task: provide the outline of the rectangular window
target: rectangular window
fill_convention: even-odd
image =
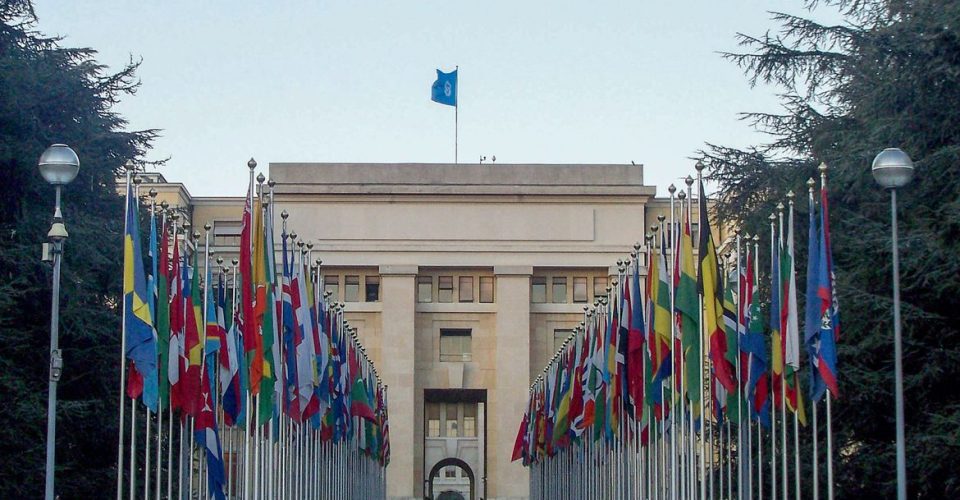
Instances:
[[[554,277],[552,280],[552,303],[563,303],[567,302],[567,277]]]
[[[480,279],[480,295],[479,299],[481,303],[494,303],[494,277],[490,276],[482,276]]]
[[[446,403],[445,437],[459,437],[458,405],[454,403]]]
[[[564,341],[572,334],[572,330],[568,329],[555,329],[553,333],[553,352],[555,353],[562,346]]]
[[[699,244],[699,223],[690,223],[691,231],[692,247],[697,248]]]
[[[440,276],[438,279],[438,302],[445,303],[453,302],[453,276]]]
[[[365,302],[379,302],[380,276],[365,276]]]
[[[462,433],[463,437],[476,437],[476,427],[477,407],[476,403],[464,403],[463,408],[463,431]]]
[[[547,282],[546,277],[540,276],[535,276],[531,278],[531,303],[546,303],[546,296]]]
[[[608,277],[594,277],[594,297],[596,298],[605,297],[607,294],[606,288],[608,284]]]
[[[431,276],[419,276],[417,279],[417,301],[421,303],[429,303],[433,301],[432,294],[433,281]]]
[[[439,404],[433,403],[428,403],[425,408],[427,416],[427,432],[428,437],[440,437],[440,418],[441,408]]]
[[[587,284],[587,277],[573,277],[573,302],[578,303],[585,303],[588,301]]]
[[[324,278],[324,290],[331,293],[330,297],[331,301],[340,301],[339,286],[339,275],[325,275]]]
[[[344,302],[358,302],[359,300],[360,283],[359,276],[345,276],[344,297]]]
[[[474,293],[473,286],[474,282],[472,276],[459,276],[459,302],[474,302]]]
[[[459,362],[472,361],[472,343],[471,330],[467,329],[442,329],[440,332],[440,361]]]
[[[215,221],[213,231],[214,240],[213,243],[216,246],[240,246],[240,237],[242,229],[242,225],[241,221]]]

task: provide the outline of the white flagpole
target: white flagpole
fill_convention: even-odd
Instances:
[[[773,367],[771,362],[771,399],[772,403],[771,418],[771,496],[772,500],[776,500],[778,496],[777,491],[777,468],[776,451],[777,435],[776,416],[777,410],[776,399],[776,395],[773,382],[775,375],[773,371]],[[779,270],[774,265],[772,257],[774,255],[776,242],[775,214],[771,213],[769,217],[770,223],[771,238],[770,242],[771,248],[771,281]],[[771,352],[779,347],[771,343]],[[771,294],[780,293],[776,290],[771,290]]]
[[[738,348],[736,355],[736,365],[738,386],[737,407],[738,422],[737,429],[737,499],[742,500],[744,496],[743,477],[743,428],[745,419],[749,430],[749,418],[744,418],[743,406],[745,385],[743,379],[743,369],[741,365],[740,342],[742,334],[741,329],[745,328],[744,321],[744,306],[745,288],[752,285],[744,282],[742,266],[743,262],[743,256],[741,252],[741,231],[736,229],[736,269],[737,283],[736,306],[736,344]],[[732,491],[727,495],[732,497]],[[728,454],[730,446],[728,442]],[[728,429],[728,439],[730,438]]]
[[[801,496],[801,489],[799,435],[799,419],[798,414],[802,403],[801,392],[798,373],[800,357],[799,336],[799,329],[797,325],[797,314],[793,314],[788,320],[788,324],[795,334],[786,340],[792,343],[797,354],[796,360],[798,364],[793,374],[796,387],[797,405],[793,412],[794,479],[795,499],[800,500]],[[787,195],[788,199],[788,231],[787,244],[791,262],[791,266],[788,287],[790,295],[788,299],[790,303],[787,309],[796,312],[796,295],[795,272],[796,265],[794,261],[794,208],[795,204],[793,191],[789,191]]]
[[[459,99],[459,94],[460,80],[459,75],[458,66],[455,67],[455,72],[457,76],[457,81],[454,87],[455,117],[455,164],[459,163],[458,162],[458,121]]]
[[[130,439],[130,449],[129,472],[129,496],[130,500],[135,499],[136,479],[135,469],[136,467],[136,430],[135,426],[136,420],[136,399],[134,398],[130,400],[131,411],[130,430],[131,434]]]
[[[116,496],[117,500],[122,500],[122,495],[123,483],[122,479],[124,448],[124,424],[125,390],[126,366],[126,301],[124,298],[123,303],[123,315],[122,320],[121,343],[120,385],[119,396],[118,450],[117,455],[117,473]],[[131,178],[134,168],[133,163],[129,162],[126,165],[126,190],[127,196],[125,204],[125,222],[129,215],[129,206],[130,202],[129,198]]]
[[[785,388],[787,383],[786,378],[786,354],[781,345],[781,381],[780,385],[781,401],[781,424],[780,428],[781,446],[781,492],[783,500],[788,500],[789,496],[788,492],[787,443],[786,439],[787,429],[787,422],[786,411],[787,405]],[[778,218],[779,248],[784,249],[784,206],[781,202],[777,204]],[[780,294],[780,308],[784,306],[783,301],[785,298],[782,293],[783,285],[781,272],[781,280],[779,283],[781,289],[776,292]],[[787,326],[781,323],[780,328],[781,340],[786,334]],[[778,265],[782,265],[782,254]],[[780,268],[774,271],[780,273]]]

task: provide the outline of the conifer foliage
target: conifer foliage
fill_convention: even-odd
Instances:
[[[739,224],[752,234],[768,235],[767,217],[789,189],[798,193],[798,221],[806,221],[806,178],[817,177],[817,164],[828,163],[832,238],[841,314],[839,346],[840,397],[833,406],[838,493],[847,498],[889,498],[895,496],[895,453],[890,210],[890,196],[876,185],[870,173],[872,158],[885,147],[900,147],[917,163],[914,182],[898,191],[904,346],[908,487],[910,496],[921,498],[958,498],[960,492],[960,367],[960,1],[824,0],[804,2],[815,13],[831,8],[843,14],[843,23],[828,26],[803,17],[773,12],[774,30],[760,36],[738,35],[743,51],[724,55],[743,69],[751,85],[773,85],[781,92],[781,113],[744,113],[742,118],[770,136],[770,142],[744,149],[708,144],[699,154],[719,186],[721,218]],[[798,242],[801,254],[807,243]]]
[[[132,62],[114,74],[95,60],[95,50],[62,47],[59,39],[46,37],[36,30],[36,18],[29,0],[0,0],[0,168],[3,195],[0,199],[0,402],[0,498],[41,498],[44,481],[46,407],[49,358],[49,330],[52,266],[40,261],[40,244],[45,241],[53,215],[54,191],[39,175],[36,162],[45,148],[54,143],[66,143],[76,151],[82,164],[77,179],[63,190],[62,209],[69,237],[65,243],[62,271],[60,341],[65,367],[59,384],[56,491],[63,498],[101,498],[115,486],[119,354],[123,203],[116,191],[115,179],[125,161],[142,156],[157,131],[125,132],[126,121],[112,110],[121,97],[134,93],[139,83],[134,76],[138,63]]]

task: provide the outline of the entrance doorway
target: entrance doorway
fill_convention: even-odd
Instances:
[[[431,470],[429,476],[429,485],[428,498],[435,500],[472,500],[476,498],[475,491],[475,480],[474,473],[466,462],[456,458],[448,458],[437,462]]]

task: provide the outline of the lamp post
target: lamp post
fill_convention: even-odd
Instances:
[[[50,251],[53,261],[50,339],[50,363],[47,420],[47,433],[45,479],[45,499],[50,500],[54,499],[54,475],[55,453],[57,385],[61,375],[63,366],[61,354],[58,347],[60,274],[63,244],[68,235],[64,225],[60,206],[61,188],[74,180],[79,170],[79,159],[75,152],[65,144],[54,144],[45,150],[39,158],[38,167],[41,175],[47,182],[55,187],[55,210],[53,223],[47,235],[50,240]]]
[[[897,210],[896,189],[908,184],[914,176],[914,165],[909,156],[899,148],[886,148],[875,157],[872,164],[872,175],[880,186],[891,191],[892,246],[893,262],[893,297],[894,319],[896,429],[897,495],[899,500],[906,500],[906,471],[904,417],[901,328],[898,243]]]

